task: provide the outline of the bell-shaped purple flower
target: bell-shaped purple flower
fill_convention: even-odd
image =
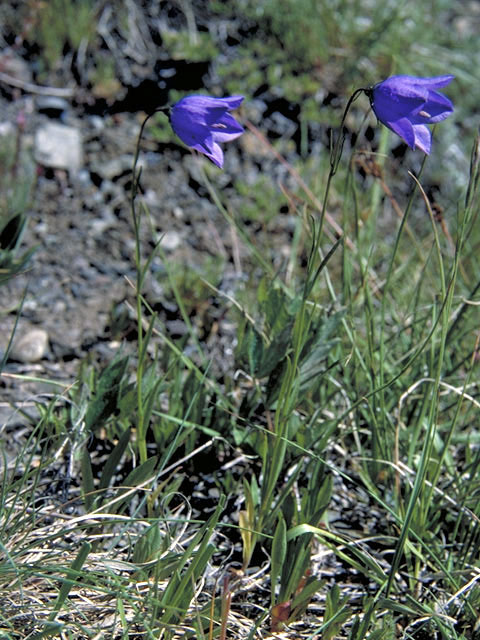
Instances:
[[[223,168],[223,152],[219,143],[231,141],[240,136],[244,131],[243,127],[239,124],[229,112],[234,109],[238,108],[243,100],[243,96],[236,96],[221,98],[199,95],[194,95],[183,98],[172,107],[170,114],[171,126],[178,137],[188,146],[204,154],[219,167]]]
[[[426,125],[438,122],[448,117],[453,111],[453,105],[450,100],[436,90],[448,85],[455,76],[447,75],[427,78],[404,75],[397,75],[389,78],[377,84],[367,92],[370,98],[371,105],[379,121],[388,127],[404,140],[413,149],[417,147],[429,155],[431,148],[431,132]]]

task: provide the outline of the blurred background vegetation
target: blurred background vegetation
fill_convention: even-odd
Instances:
[[[95,86],[101,76],[121,83],[125,75],[125,65],[130,62],[132,77],[149,74],[155,80],[155,63],[164,60],[211,63],[202,80],[205,88],[220,88],[226,93],[242,93],[251,99],[270,91],[273,97],[286,100],[297,110],[299,119],[326,122],[329,117],[318,108],[339,96],[343,98],[359,86],[367,86],[395,73],[418,75],[454,74],[458,80],[452,87],[452,97],[462,96],[457,106],[462,126],[471,132],[477,96],[471,88],[479,64],[477,40],[480,19],[478,3],[466,0],[431,0],[420,3],[410,0],[319,0],[240,0],[228,1],[177,0],[145,2],[126,0],[113,4],[105,0],[28,0],[23,2],[4,3],[1,9],[3,39],[12,47],[20,42],[34,67],[37,80],[51,80],[51,73],[70,82],[72,70],[78,82]],[[134,47],[124,50],[125,58],[116,57],[125,41]]]

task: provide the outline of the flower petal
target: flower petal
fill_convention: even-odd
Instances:
[[[228,142],[233,140],[239,137],[243,132],[230,133],[221,131],[215,131],[212,135],[214,140],[217,142]]]
[[[222,108],[225,110],[231,110],[235,109],[239,107],[244,98],[243,96],[234,96],[222,98],[215,98],[210,96],[196,95],[188,96],[185,100],[191,99],[195,101],[198,105],[206,109]]]
[[[240,105],[244,98],[243,96],[234,96],[222,98],[216,98],[211,96],[199,95],[191,95],[183,98],[174,105],[174,109],[178,107],[193,109],[205,112],[208,110],[221,107],[225,110],[232,110],[236,108]]]
[[[238,96],[233,96],[222,98],[214,99],[216,102],[221,103],[226,106],[228,110],[233,110],[239,107],[244,99],[244,96],[236,95]]]
[[[431,133],[427,126],[421,125],[414,125],[413,127],[415,138],[415,146],[422,150],[422,151],[428,155],[431,150]]]
[[[435,89],[441,88],[448,85],[454,78],[456,76],[449,74],[445,75],[432,77],[418,77],[405,75],[401,76],[392,76],[398,78],[402,78],[402,81],[405,85],[420,86],[430,90]]]
[[[214,147],[215,143],[213,137],[210,135],[206,135],[203,139],[199,139],[194,141],[190,144],[187,145],[198,151],[207,155],[213,152]]]
[[[210,144],[208,148],[192,147],[199,151],[205,155],[220,168],[223,168],[224,156],[222,148],[213,140],[211,146]]]
[[[415,146],[415,135],[413,126],[408,118],[402,118],[392,122],[385,122],[386,125],[399,136],[413,149]]]
[[[210,130],[207,126],[197,123],[190,118],[179,116],[178,118],[174,118],[172,113],[171,120],[171,124],[174,131],[179,138],[188,146],[194,147],[196,144],[200,144],[204,142],[204,140],[210,136]]]
[[[213,148],[213,152],[208,156],[219,168],[223,168],[224,156],[222,148],[215,142],[214,143]]]
[[[226,142],[235,139],[244,133],[244,128],[228,113],[222,116],[220,120],[211,127],[212,134],[215,140],[219,142]]]
[[[402,75],[392,76],[374,86],[374,95],[377,90],[391,97],[399,96],[407,98],[411,97],[415,97],[427,99],[428,95],[428,88],[416,82],[417,79],[409,76]]]

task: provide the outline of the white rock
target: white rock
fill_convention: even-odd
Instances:
[[[35,159],[38,163],[47,167],[59,169],[65,169],[75,173],[81,168],[83,155],[80,131],[76,128],[56,123],[47,123],[36,131],[35,138]]]
[[[24,363],[32,363],[37,362],[43,358],[47,352],[49,337],[46,331],[42,329],[34,328],[15,339],[9,354],[9,359]]]
[[[174,230],[167,230],[161,237],[161,242],[160,246],[167,251],[173,251],[179,247],[182,241],[180,234]]]

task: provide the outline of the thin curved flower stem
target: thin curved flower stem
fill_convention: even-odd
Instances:
[[[262,132],[250,122],[247,119],[244,123],[247,129],[265,145],[278,161],[286,168],[288,172],[300,186],[305,193],[313,207],[321,211],[322,205],[295,168],[286,160],[268,140]],[[329,226],[338,237],[343,234],[342,229],[331,215],[325,211],[325,218]],[[355,246],[349,238],[346,238],[346,243],[349,248],[353,250]]]
[[[339,129],[339,133],[330,154],[330,170],[328,174],[318,225],[316,232],[314,229],[314,234],[311,254],[307,271],[307,279],[305,285],[305,294],[310,291],[316,279],[320,273],[318,269],[314,269],[314,262],[320,246],[324,220],[325,219],[328,200],[332,180],[336,173],[342,155],[345,138],[343,130],[346,119],[351,106],[361,93],[366,93],[368,96],[368,89],[364,88],[359,88],[354,91],[347,103],[343,113]],[[315,274],[311,279],[311,274]]]
[[[322,232],[323,226],[331,183],[332,180],[337,171],[340,160],[342,155],[345,138],[343,131],[344,124],[350,108],[353,103],[361,93],[367,93],[368,90],[364,88],[359,88],[351,95],[345,107],[339,129],[339,133],[331,152],[330,157],[330,170],[327,178],[327,182],[325,190],[317,233],[317,237],[315,239],[315,248],[318,248]]]
[[[136,376],[137,384],[137,440],[140,463],[144,463],[147,459],[146,434],[146,427],[144,418],[143,397],[142,387],[144,364],[144,352],[142,318],[142,303],[141,290],[143,285],[145,274],[145,269],[141,263],[140,216],[136,209],[136,199],[138,192],[141,170],[137,171],[142,136],[146,125],[149,120],[155,113],[162,112],[168,112],[169,107],[164,107],[157,110],[146,116],[141,125],[137,141],[132,169],[131,209],[135,238],[136,291],[137,338],[138,350],[139,358],[138,359]]]

